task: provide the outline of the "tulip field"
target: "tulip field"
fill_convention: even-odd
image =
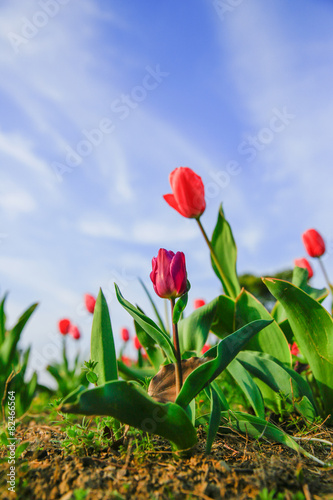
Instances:
[[[133,305],[119,283],[114,283],[117,300],[126,312],[135,332],[136,359],[124,355],[131,336],[127,327],[121,330],[122,349],[117,352],[108,304],[102,288],[96,296],[85,294],[85,305],[92,317],[90,359],[68,361],[67,342],[69,336],[80,342],[80,329],[67,318],[59,319],[58,330],[63,342],[62,359],[46,368],[56,385],[54,391],[39,384],[36,374],[26,378],[30,350],[22,352],[19,347],[20,336],[38,304],[30,305],[11,330],[6,329],[6,295],[0,305],[0,394],[2,405],[1,460],[6,476],[1,477],[1,498],[76,499],[108,498],[195,499],[241,498],[306,500],[333,497],[333,351],[332,286],[323,261],[326,249],[324,236],[312,228],[303,233],[304,255],[296,259],[291,280],[264,275],[262,281],[272,298],[272,307],[268,307],[241,283],[237,271],[237,248],[232,231],[221,204],[213,233],[208,235],[205,228],[205,189],[202,179],[189,167],[178,167],[170,175],[171,193],[163,196],[165,202],[183,218],[192,219],[203,238],[212,272],[220,283],[221,293],[209,302],[197,298],[193,312],[187,314],[188,296],[192,281],[186,266],[187,256],[176,248],[160,248],[142,284],[143,290],[152,306],[150,316],[141,308],[140,299]],[[322,289],[312,288],[313,260],[319,261],[323,282]],[[149,276],[151,288],[144,284]],[[159,312],[168,310],[169,318]]]

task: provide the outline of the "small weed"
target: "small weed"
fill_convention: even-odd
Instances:
[[[281,492],[277,493],[274,489],[270,491],[269,492],[267,488],[265,488],[257,495],[256,500],[290,500],[305,500],[304,494],[302,492],[298,492],[294,494],[291,496]]]

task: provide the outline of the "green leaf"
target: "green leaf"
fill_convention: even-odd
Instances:
[[[103,384],[106,382],[118,379],[117,362],[113,335],[108,306],[102,290],[100,289],[96,302],[94,311],[91,336],[91,359],[97,363],[95,370],[95,372],[98,376],[98,384]]]
[[[8,372],[15,356],[15,350],[21,334],[26,324],[31,316],[38,305],[38,303],[34,303],[22,314],[17,323],[7,334],[0,351],[1,363],[5,367],[5,371]]]
[[[235,300],[225,295],[220,295],[215,317],[211,325],[211,330],[215,335],[221,339],[230,334],[234,332],[235,328],[234,319],[235,321],[235,307],[236,303]]]
[[[242,365],[237,358],[234,358],[228,366],[227,369],[230,374],[241,388],[252,407],[257,416],[261,418],[265,418],[265,410],[263,398],[259,388],[247,371]],[[243,353],[239,353],[238,356],[239,356]]]
[[[169,336],[164,332],[148,317],[144,314],[137,308],[124,298],[121,293],[118,286],[115,284],[116,295],[119,302],[124,308],[132,317],[143,329],[149,336],[153,338],[156,343],[162,348],[170,362],[176,362],[176,359],[174,347]]]
[[[6,327],[6,316],[4,308],[5,306],[5,302],[8,294],[5,294],[1,302],[0,307],[0,347],[4,341],[5,337]]]
[[[165,360],[162,350],[156,346],[156,343],[135,320],[134,322],[135,328],[138,339],[141,344],[144,348],[147,354],[148,358],[154,367],[157,372],[161,365]]]
[[[196,368],[186,379],[176,400],[176,403],[185,408],[190,402],[201,390],[215,379],[227,366],[255,334],[256,334],[271,323],[262,319],[251,323],[243,327],[239,330],[224,339],[216,346],[205,353],[203,357],[207,358],[216,357],[208,361]]]
[[[220,280],[223,286],[225,294],[235,299],[240,292],[240,287],[236,271],[237,251],[231,228],[228,222],[226,221],[221,204],[219,211],[218,218],[212,237],[211,243],[220,266],[223,271],[225,279],[222,278],[212,258],[211,260],[213,269]]]
[[[271,325],[263,330],[247,344],[246,349],[265,352],[274,356],[281,361],[291,367],[291,356],[289,346],[284,334],[275,320]],[[241,293],[237,298],[236,303],[236,328],[239,328],[245,324],[257,319],[273,320],[271,316],[265,307],[250,293],[243,289]]]
[[[217,433],[220,424],[221,418],[221,411],[222,409],[220,399],[217,393],[211,385],[210,388],[210,400],[211,404],[210,409],[211,410],[208,429],[206,445],[206,454],[209,454],[211,450],[213,442]],[[209,392],[208,389],[207,387],[207,392]]]
[[[153,377],[156,373],[154,368],[147,367],[139,368],[135,366],[128,366],[118,359],[118,366],[119,372],[122,378],[126,380],[134,380],[139,382],[144,383],[146,379]]]
[[[159,324],[162,331],[166,334],[168,334],[167,330],[162,319],[156,306],[155,303],[152,298],[151,295],[148,290],[143,281],[139,277],[139,281],[145,291],[146,294],[152,306]]]
[[[324,417],[332,413],[333,403],[333,322],[332,317],[323,306],[303,291],[298,288],[294,285],[284,281],[267,278],[263,280],[270,291],[281,303],[285,310],[297,343],[301,351],[308,361],[319,389],[320,394],[325,413]]]
[[[308,273],[307,269],[296,266],[293,271],[292,282],[295,286],[299,288],[316,300],[321,303],[328,295],[329,291],[325,288],[321,289],[317,289],[312,287],[308,284]],[[280,323],[286,320],[286,314],[283,307],[281,303],[276,302],[271,314],[278,323]]]
[[[126,424],[150,433],[159,435],[169,440],[174,444],[176,449],[181,450],[190,449],[196,444],[197,440],[196,431],[184,410],[179,406],[173,403],[158,403],[148,396],[144,391],[128,382],[122,381],[113,381],[93,389],[84,391],[79,395],[78,400],[71,404],[65,404],[60,410],[67,413],[75,413],[89,415],[108,415]]]
[[[203,347],[207,340],[211,325],[215,317],[219,301],[219,296],[210,302],[192,312],[188,317],[180,321],[178,325],[180,348],[181,353],[188,351],[195,351],[199,356]]]
[[[312,459],[324,465],[324,463],[315,458],[295,442],[293,438],[275,425],[255,416],[246,413],[229,411],[227,412],[222,412],[221,416],[226,425],[228,422],[232,427],[238,431],[257,439],[265,437],[269,440],[285,445],[299,453],[301,453],[307,457]]]
[[[174,307],[173,316],[173,324],[177,324],[179,321],[184,310],[185,310],[188,300],[188,294],[187,292],[181,296],[176,302]]]
[[[284,365],[271,355],[258,352],[244,351],[238,354],[237,359],[243,366],[247,370],[253,375],[261,380],[265,383],[273,390],[278,393],[282,393],[286,398],[289,403],[294,405],[295,409],[307,419],[313,421],[318,415],[314,398],[310,387],[304,378],[294,370]]]

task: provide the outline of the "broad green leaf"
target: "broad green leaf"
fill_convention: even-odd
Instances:
[[[153,338],[156,343],[161,347],[170,361],[171,362],[176,362],[176,359],[174,347],[169,336],[158,327],[153,320],[146,316],[142,312],[123,297],[120,291],[118,286],[115,284],[116,295],[119,302],[124,308],[132,317],[145,331],[149,336]]]
[[[265,352],[274,356],[281,361],[291,367],[291,356],[289,346],[284,334],[276,322],[277,321],[273,321],[272,324],[263,330],[247,344],[246,349]],[[236,329],[254,320],[259,319],[272,320],[271,316],[264,306],[250,293],[243,289],[241,293],[237,298],[236,303]]]
[[[161,365],[165,360],[163,352],[156,344],[155,340],[150,337],[140,325],[134,320],[135,330],[139,341],[144,348],[151,363],[154,367],[157,372]]]
[[[265,410],[263,398],[259,388],[253,380],[246,369],[242,365],[237,358],[234,358],[228,366],[227,369],[230,374],[241,388],[252,407],[257,416],[261,418],[265,418]],[[239,356],[243,353],[239,353],[238,356]]]
[[[224,291],[229,297],[236,298],[241,291],[236,271],[237,251],[231,228],[228,222],[226,221],[221,204],[219,211],[218,218],[212,237],[211,243],[217,258],[219,264],[222,269],[225,278],[223,279],[214,262],[213,258],[211,258],[212,266],[216,274],[222,283]]]
[[[221,411],[222,409],[220,399],[217,393],[211,385],[206,391],[206,393],[210,393],[210,400],[211,404],[210,409],[211,410],[207,435],[206,448],[206,454],[209,454],[211,450],[213,442],[217,433],[220,424],[221,418]]]
[[[224,395],[223,391],[219,384],[217,380],[214,380],[210,385],[214,390],[217,394],[220,400],[221,411],[226,411],[230,409],[229,403]]]
[[[282,430],[273,424],[268,422],[265,420],[249,414],[241,412],[233,412],[229,410],[228,412],[222,412],[221,417],[225,424],[229,424],[238,431],[257,439],[264,437],[271,441],[278,442],[289,447],[299,453],[301,453],[307,457],[312,459],[324,465],[324,463],[320,461],[310,454],[295,442],[293,438]]]
[[[235,318],[235,300],[231,298],[226,295],[220,295],[215,317],[211,325],[211,330],[215,335],[221,339],[235,331],[235,326],[234,322]]]
[[[318,415],[314,398],[310,387],[305,379],[294,370],[284,365],[272,356],[260,352],[244,351],[238,354],[237,359],[243,366],[250,373],[261,380],[277,393],[282,393],[288,402],[292,404],[306,419],[313,421]]]
[[[118,360],[118,368],[120,376],[125,380],[135,380],[144,383],[146,379],[153,377],[156,373],[155,368],[146,367],[140,368],[136,366],[128,366],[120,360]]]
[[[295,286],[299,288],[316,300],[321,303],[328,295],[329,291],[325,288],[321,289],[317,289],[312,287],[308,284],[308,273],[307,269],[301,268],[296,266],[293,271],[292,282]],[[287,317],[283,307],[281,303],[277,302],[276,303],[271,313],[275,320],[279,323],[285,321]]]
[[[118,379],[117,362],[113,335],[108,306],[102,290],[100,289],[96,302],[94,311],[91,336],[91,360],[98,362],[96,366],[95,371],[98,376],[98,384],[101,385],[107,382]]]
[[[19,340],[22,332],[26,324],[31,316],[38,305],[38,303],[34,303],[22,314],[17,323],[7,334],[3,343],[0,350],[1,364],[5,367],[5,371],[10,370],[15,354],[16,347]]]
[[[129,382],[121,381],[113,381],[93,389],[84,391],[80,393],[78,399],[70,404],[67,402],[61,409],[62,412],[89,415],[107,415],[113,417],[121,422],[139,429],[143,431],[161,436],[169,440],[174,444],[176,449],[181,450],[190,449],[196,444],[197,440],[196,431],[186,413],[180,406],[174,403],[159,403],[152,399],[142,390],[136,387]]]
[[[142,280],[139,277],[139,281],[145,292],[152,306],[159,324],[162,331],[166,334],[168,334],[167,330],[162,319],[156,306],[155,303],[152,298],[150,293]]]
[[[306,293],[298,288],[294,285],[284,281],[267,278],[263,280],[270,291],[281,303],[285,310],[297,343],[301,351],[308,361],[319,389],[326,415],[332,414],[333,402],[333,322],[332,317],[321,304],[312,298]]]
[[[188,294],[187,292],[181,296],[176,302],[174,307],[173,316],[173,324],[177,324],[181,318],[182,314],[186,307],[188,300]]]
[[[193,311],[190,315],[179,322],[178,327],[180,347],[181,353],[188,351],[195,351],[199,356],[207,339],[213,319],[214,320],[219,302],[219,296],[207,304]]]
[[[220,341],[220,343],[205,353],[203,357],[210,359],[194,370],[186,379],[176,400],[176,403],[185,408],[196,395],[219,375],[244,347],[253,336],[271,323],[268,321],[262,320],[258,320],[247,325]],[[213,360],[209,358],[215,356]]]

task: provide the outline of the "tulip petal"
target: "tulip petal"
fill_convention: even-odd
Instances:
[[[171,172],[169,178],[170,184],[174,193],[175,203],[177,207],[173,206],[173,207],[184,216],[190,218],[195,218],[201,215],[205,209],[206,205],[204,195],[204,186],[201,177],[199,176],[188,167],[180,167]]]
[[[187,288],[187,277],[185,260],[185,256],[183,252],[177,252],[173,259],[171,263],[170,270],[171,275],[173,279],[177,293],[178,294],[182,294],[186,292]]]
[[[186,216],[180,208],[175,199],[174,195],[172,194],[165,194],[167,195],[163,195],[163,197],[167,203],[179,213],[184,216]]]

